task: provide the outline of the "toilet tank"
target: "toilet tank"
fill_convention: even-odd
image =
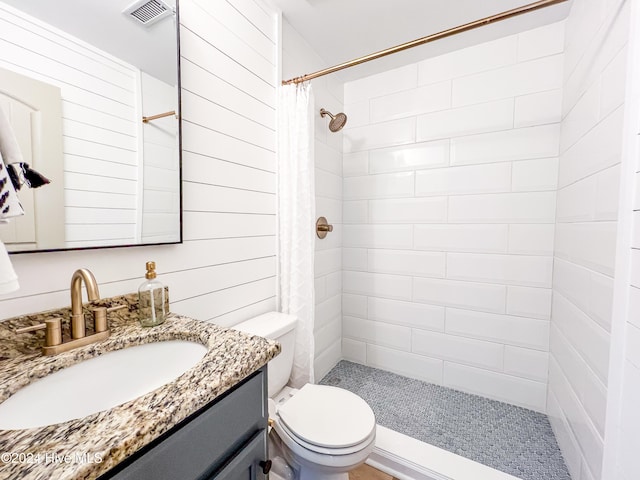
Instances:
[[[281,345],[282,350],[280,354],[273,359],[268,364],[268,395],[270,398],[276,395],[288,382],[293,366],[293,358],[295,343],[295,329],[297,322],[297,317],[279,312],[270,312],[232,326],[232,328],[248,334],[256,335],[278,341]]]

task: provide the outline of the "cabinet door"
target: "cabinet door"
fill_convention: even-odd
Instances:
[[[266,430],[262,430],[243,448],[236,454],[222,470],[207,480],[263,480],[268,477],[263,471],[262,463],[267,460],[267,447]]]
[[[192,480],[210,478],[213,472],[219,472],[237,452],[242,450],[255,436],[266,428],[266,393],[267,387],[266,372],[264,367],[256,373],[250,376],[231,391],[217,399],[198,413],[131,457],[113,470],[100,477],[100,480]],[[266,460],[266,451],[260,460]]]

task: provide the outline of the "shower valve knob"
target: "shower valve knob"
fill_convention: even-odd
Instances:
[[[316,233],[319,239],[324,239],[327,235],[327,233],[333,231],[333,225],[329,224],[325,217],[318,217],[316,224]]]
[[[265,461],[261,461],[260,460],[259,465],[262,469],[263,474],[267,475],[270,471],[272,467],[272,462],[271,460],[267,460]]]

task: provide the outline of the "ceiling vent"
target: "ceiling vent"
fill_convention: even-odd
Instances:
[[[174,9],[160,0],[138,0],[126,8],[122,13],[126,15],[137,23],[147,27],[172,14]]]

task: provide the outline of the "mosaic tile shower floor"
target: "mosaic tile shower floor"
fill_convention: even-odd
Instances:
[[[319,382],[325,385],[334,385],[356,393],[368,402],[374,410],[378,424],[430,444],[515,476],[525,480],[571,480],[548,419],[546,415],[527,409],[469,394],[373,368],[346,361],[342,361]]]

